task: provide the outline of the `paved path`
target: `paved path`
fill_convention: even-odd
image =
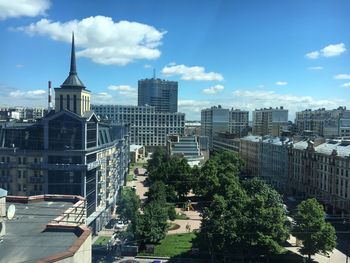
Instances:
[[[331,252],[329,257],[323,255],[317,254],[311,258],[313,259],[313,260],[320,263],[345,263],[346,261],[346,255],[337,249],[334,249],[332,253]],[[295,246],[296,242],[296,238],[295,237],[291,235],[288,241],[292,246],[288,247],[284,247],[287,249],[299,255],[301,255],[298,251],[299,247]]]
[[[171,222],[179,225],[180,227],[179,229],[173,230],[168,231],[168,234],[174,234],[187,233],[189,232],[187,228],[186,227],[188,224],[190,227],[190,231],[196,230],[200,228],[201,221],[201,217],[198,211],[182,211],[181,209],[177,208],[176,209],[176,213],[181,213],[186,215],[190,219],[181,220],[177,219]]]

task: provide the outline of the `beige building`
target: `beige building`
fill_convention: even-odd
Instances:
[[[349,214],[350,210],[350,187],[349,183],[350,169],[350,141],[338,140],[330,140],[324,143],[316,144],[312,141],[308,140],[304,140],[293,145],[289,150],[289,178],[291,194],[304,198],[309,197],[314,197],[324,204],[328,213],[333,214]]]
[[[280,136],[282,130],[288,123],[288,110],[282,107],[278,108],[268,108],[258,109],[253,112],[253,135],[263,136],[267,135],[276,136]]]
[[[243,160],[245,164],[245,171],[248,175],[253,176],[258,176],[261,174],[260,155],[260,143],[262,140],[262,136],[257,136],[249,135],[240,139],[240,155]]]
[[[49,262],[72,263],[80,263],[91,262],[92,256],[91,245],[92,245],[90,229],[85,225],[86,217],[86,200],[79,196],[61,195],[40,195],[38,196],[7,196],[6,201],[6,207],[13,203],[17,209],[14,218],[6,220],[6,232],[2,239],[0,248],[1,262],[33,262],[44,263]]]

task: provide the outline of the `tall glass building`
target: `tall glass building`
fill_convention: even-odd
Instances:
[[[170,81],[164,80],[157,78],[152,78],[150,79],[144,79],[138,81],[138,106],[145,106],[147,105],[155,107],[156,112],[177,112],[178,108],[177,104],[178,98],[178,82],[174,81]]]

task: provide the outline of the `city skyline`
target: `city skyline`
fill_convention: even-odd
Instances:
[[[0,4],[0,28],[2,39],[0,51],[2,76],[0,83],[1,106],[11,105],[26,106],[47,106],[47,81],[51,80],[54,87],[58,87],[67,75],[68,68],[71,31],[75,32],[79,75],[88,89],[92,91],[92,103],[137,105],[137,80],[153,77],[153,67],[158,77],[179,82],[179,112],[185,112],[187,120],[200,119],[200,110],[218,104],[228,108],[233,107],[251,111],[256,108],[284,106],[289,112],[289,119],[294,120],[295,112],[309,108],[325,108],[330,109],[349,105],[350,70],[349,35],[346,30],[350,20],[347,14],[350,9],[350,3],[343,1],[318,1],[318,3],[289,1],[280,2],[276,1],[205,1],[200,6],[194,1],[161,1],[142,1],[103,1],[98,5],[91,1],[60,1],[39,0],[30,2],[24,1],[9,5],[5,3]]]

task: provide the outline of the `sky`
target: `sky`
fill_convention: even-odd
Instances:
[[[69,68],[71,35],[74,30],[77,56],[77,69],[79,77],[92,93],[92,103],[137,105],[137,80],[151,78],[155,69],[157,77],[179,82],[179,111],[186,113],[186,120],[200,120],[201,109],[217,105],[251,111],[258,108],[283,106],[289,110],[289,119],[294,120],[295,112],[307,109],[350,107],[350,1],[346,0],[188,0],[101,0],[97,1],[89,0],[0,0],[0,106],[47,106],[47,83],[50,79],[55,87],[59,87],[68,76]]]

